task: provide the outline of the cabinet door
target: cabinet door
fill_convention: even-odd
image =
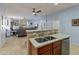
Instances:
[[[60,46],[53,49],[53,54],[56,55],[61,55],[61,47]]]
[[[41,54],[38,55],[51,55],[51,51],[47,51]]]
[[[56,41],[58,42],[53,43],[53,48],[61,46],[61,41]]]
[[[47,52],[49,56],[51,49],[52,51],[52,44],[48,44],[50,45],[47,45],[38,49],[38,54],[47,54]]]
[[[70,51],[70,47],[69,38],[65,38],[67,39],[62,40],[62,55],[69,55]]]
[[[52,54],[57,55],[61,55],[61,41],[58,41],[54,43],[53,44]]]

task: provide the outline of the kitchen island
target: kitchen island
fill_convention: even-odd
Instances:
[[[70,36],[65,34],[52,34],[54,35],[49,35],[47,36],[54,37],[54,39],[53,40],[49,40],[41,43],[37,42],[35,39],[39,37],[31,38],[29,40],[29,54],[32,55],[68,55],[69,53],[69,42],[70,44],[69,39]],[[43,38],[46,37],[45,35]]]

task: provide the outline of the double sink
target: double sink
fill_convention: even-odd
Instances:
[[[34,39],[39,43],[42,43],[47,41],[56,39],[56,38],[51,36],[47,36],[43,38],[38,38]]]

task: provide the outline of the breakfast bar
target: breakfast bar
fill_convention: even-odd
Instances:
[[[29,54],[32,55],[69,55],[69,42],[70,44],[69,40],[70,36],[66,34],[52,34],[54,35],[49,35],[41,37],[42,38],[38,37],[30,38],[29,41]]]

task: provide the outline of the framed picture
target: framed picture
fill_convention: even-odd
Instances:
[[[79,26],[79,19],[72,19],[72,26]]]

